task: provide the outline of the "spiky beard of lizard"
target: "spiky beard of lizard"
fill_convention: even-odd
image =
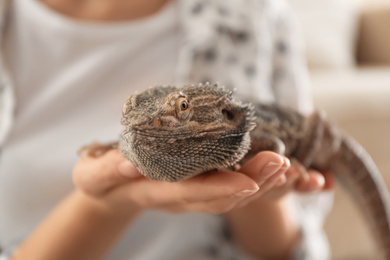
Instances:
[[[120,148],[124,156],[134,163],[140,172],[147,177],[153,180],[174,182],[184,180],[206,171],[229,167],[241,160],[250,148],[250,132],[255,126],[252,106],[235,101],[232,97],[232,92],[214,85],[202,85],[200,86],[190,86],[182,89],[157,87],[135,96],[130,97],[124,108],[122,122],[124,129],[120,142]],[[147,115],[144,111],[148,111]]]

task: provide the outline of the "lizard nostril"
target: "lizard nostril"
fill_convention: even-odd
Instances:
[[[228,120],[231,121],[234,119],[234,114],[230,111],[226,109],[223,109],[222,112],[223,116]]]

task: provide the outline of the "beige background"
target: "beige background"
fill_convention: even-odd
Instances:
[[[383,175],[388,187],[390,187],[390,67],[379,68],[365,67],[354,70],[334,73],[327,71],[312,73],[313,92],[316,106],[325,110],[330,118],[362,144],[371,155],[378,166]],[[326,222],[325,227],[331,246],[333,254],[333,259],[342,260],[374,260],[379,259],[366,224],[350,199],[340,187],[336,187],[334,206]]]
[[[306,38],[308,63],[310,67],[314,99],[316,107],[325,110],[330,118],[362,144],[371,155],[382,173],[388,187],[390,187],[390,0],[289,0],[296,13]],[[380,259],[376,248],[366,224],[349,198],[341,188],[337,186],[335,190],[335,197],[334,206],[325,224],[325,228],[332,248],[333,260],[375,260]]]

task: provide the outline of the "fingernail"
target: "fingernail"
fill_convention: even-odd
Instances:
[[[130,162],[126,160],[121,162],[117,165],[117,170],[118,168],[119,173],[126,177],[131,178],[137,177],[141,175],[140,174],[133,164]]]
[[[261,176],[260,176],[262,180],[269,178],[271,176],[279,170],[283,164],[283,162],[269,162],[263,169],[261,172]]]
[[[233,193],[233,197],[244,197],[252,195],[256,193],[259,189],[258,187],[257,189],[249,190],[251,189],[246,189],[238,192],[234,194]]]

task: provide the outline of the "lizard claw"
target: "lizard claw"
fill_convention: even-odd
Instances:
[[[290,159],[292,165],[298,172],[300,176],[299,177],[299,183],[305,185],[309,183],[310,179],[309,175],[306,169],[303,165],[303,164],[298,161],[297,159],[293,158]]]
[[[93,142],[78,149],[77,153],[79,157],[87,156],[94,157],[99,157],[105,153],[110,150],[118,147],[118,142],[116,141],[117,142],[113,142],[105,144],[97,142]]]
[[[234,172],[235,171],[236,171],[240,170],[241,166],[241,164],[237,163],[233,165]]]

